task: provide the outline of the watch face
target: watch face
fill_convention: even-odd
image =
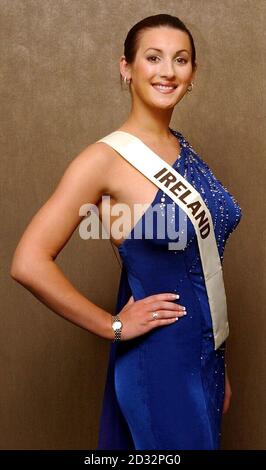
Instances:
[[[116,320],[112,325],[113,329],[116,330],[120,329],[122,326],[122,322],[118,320]]]

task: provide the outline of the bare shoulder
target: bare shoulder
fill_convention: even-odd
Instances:
[[[112,177],[111,174],[114,161],[114,157],[111,147],[101,142],[95,142],[89,144],[73,157],[67,165],[58,185],[57,189],[62,188],[70,195],[89,200],[94,203],[97,203],[102,194],[109,194],[109,182]]]
[[[113,178],[115,170],[121,161],[121,156],[120,159],[116,151],[109,145],[103,142],[95,142],[90,144],[85,148],[72,160],[71,164],[80,166],[81,171],[84,171],[92,177],[97,178],[98,183],[103,191],[108,193],[110,183]]]
[[[96,142],[87,147],[86,151],[88,155],[94,161],[94,165],[101,171],[103,171],[102,177],[105,183],[105,189],[106,193],[114,196],[119,189],[121,180],[130,176],[131,172],[131,165],[123,159],[119,153],[108,144],[104,142]]]
[[[95,156],[95,159],[100,158],[105,163],[107,168],[110,168],[121,161],[121,157],[120,157],[115,149],[114,149],[108,144],[104,142],[96,142],[92,144],[91,144],[87,147],[87,151],[92,154],[93,152]]]
[[[76,163],[78,165],[82,165],[83,169],[93,170],[100,174],[104,176],[103,170],[107,171],[111,167],[112,163],[112,159],[110,158],[112,149],[107,145],[103,143],[99,142],[95,142],[90,144],[82,150],[78,155],[74,157],[71,163],[72,164]]]

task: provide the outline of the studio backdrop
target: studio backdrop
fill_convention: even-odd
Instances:
[[[127,32],[133,24],[147,16],[162,13],[178,16],[191,29],[196,45],[198,67],[193,93],[188,93],[176,107],[170,126],[181,131],[239,203],[243,213],[241,224],[228,240],[224,258],[224,277],[227,294],[230,334],[227,344],[227,364],[233,392],[230,409],[223,419],[222,449],[266,449],[266,414],[265,399],[266,377],[266,297],[265,274],[266,257],[265,181],[266,172],[265,153],[265,43],[266,2],[262,0],[158,0],[109,0],[0,0],[1,174],[1,288],[0,369],[1,373],[0,402],[0,449],[95,449],[97,444],[98,428],[110,343],[76,326],[55,314],[9,276],[11,259],[20,237],[33,216],[53,192],[67,166],[85,147],[118,128],[127,117],[130,109],[130,94],[119,86],[119,59]],[[56,260],[63,272],[79,290],[93,302],[110,312],[114,311],[120,273],[117,251],[113,249],[109,240],[83,240],[77,229]]]

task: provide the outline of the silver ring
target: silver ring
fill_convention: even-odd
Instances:
[[[152,318],[155,319],[158,317],[158,312],[153,312],[152,314]]]

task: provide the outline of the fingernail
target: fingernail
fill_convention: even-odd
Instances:
[[[176,317],[176,320],[179,320],[179,317]]]
[[[180,297],[180,295],[178,294],[174,294],[176,299],[179,299]]]

